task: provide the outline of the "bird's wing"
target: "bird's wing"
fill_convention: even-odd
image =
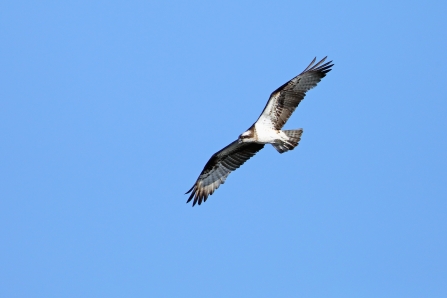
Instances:
[[[326,74],[330,71],[332,66],[331,61],[323,64],[326,58],[326,57],[314,65],[316,59],[314,58],[307,68],[300,74],[284,84],[274,91],[270,96],[269,100],[266,105],[257,122],[278,130],[282,128],[296,108],[305,96],[307,91],[315,87]]]
[[[212,156],[207,163],[193,186],[186,194],[192,192],[188,199],[187,203],[193,199],[193,207],[197,202],[199,205],[203,202],[207,200],[208,196],[212,194],[221,184],[223,184],[230,173],[238,168],[265,146],[264,144],[252,143],[240,143],[236,140],[221,150],[212,155]]]

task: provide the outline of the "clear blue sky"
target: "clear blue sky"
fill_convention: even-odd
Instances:
[[[447,22],[445,1],[334,1],[330,2],[294,1],[32,1],[4,1],[0,6],[0,157],[0,297],[435,297],[447,297]],[[333,70],[302,102],[284,129],[305,128],[299,148],[280,156],[270,145],[229,176],[226,183],[201,206],[187,205],[184,193],[189,189],[212,154],[234,140],[256,120],[272,91],[303,70],[314,57],[327,56],[335,62]]]

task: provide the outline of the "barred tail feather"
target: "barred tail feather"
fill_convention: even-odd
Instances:
[[[284,133],[291,139],[295,139],[296,141],[296,143],[298,143],[300,139],[303,132],[303,129],[298,129],[296,130],[283,130]]]
[[[294,149],[298,144],[301,138],[302,132],[303,134],[303,129],[299,129],[295,130],[285,130],[281,131],[283,132],[287,135],[288,139],[287,141],[283,141],[280,143],[276,144],[272,144],[273,146],[279,153],[283,153]]]

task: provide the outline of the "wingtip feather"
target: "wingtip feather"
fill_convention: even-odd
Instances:
[[[309,70],[315,70],[326,60],[327,56],[325,57],[317,63],[310,68]]]
[[[190,193],[194,188],[195,186],[194,184],[191,188],[191,189],[188,190],[185,194],[186,194]]]
[[[306,68],[303,72],[306,72],[312,65],[316,60],[316,57],[314,57],[314,58],[311,62]]]
[[[189,197],[186,203],[189,203],[193,198],[195,194],[195,191],[193,191]],[[189,192],[188,190],[188,193],[192,190],[192,188]]]

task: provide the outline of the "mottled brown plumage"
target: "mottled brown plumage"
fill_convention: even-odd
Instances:
[[[202,201],[206,201],[207,197],[213,193],[220,185],[224,183],[228,175],[239,167],[264,147],[264,144],[250,143],[240,143],[235,141],[213,155],[207,163],[193,186],[186,194],[191,192],[191,194],[187,201],[188,204],[194,197],[193,206],[197,203],[200,205]]]
[[[330,71],[332,66],[331,61],[323,64],[326,58],[326,57],[314,65],[315,58],[303,72],[284,84],[274,91],[272,93],[258,121],[265,121],[264,118],[267,118],[274,128],[278,130],[282,128],[305,96],[307,91],[315,87],[321,80]]]
[[[294,149],[298,145],[303,131],[302,129],[290,130],[281,130],[296,108],[305,96],[307,91],[315,87],[322,78],[330,71],[332,66],[331,61],[323,64],[326,57],[314,65],[315,58],[303,72],[278,88],[271,94],[269,100],[257,121],[235,141],[213,155],[206,164],[204,168],[193,186],[187,193],[191,193],[187,201],[187,203],[193,200],[193,207],[197,202],[199,205],[203,202],[222,184],[223,184],[230,173],[239,167],[264,147],[266,143],[271,143],[280,154]]]

